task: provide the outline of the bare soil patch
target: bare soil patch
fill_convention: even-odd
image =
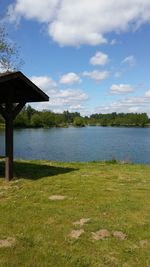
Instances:
[[[139,243],[140,247],[144,248],[145,247],[148,245],[148,240],[140,240]]]
[[[106,229],[102,229],[96,232],[92,232],[92,238],[95,240],[102,240],[106,238],[110,237],[110,232]]]
[[[66,196],[60,195],[53,195],[48,198],[51,200],[63,200],[67,198]]]
[[[15,244],[16,240],[15,238],[9,237],[6,239],[1,239],[0,242],[0,248],[5,247],[11,247]]]
[[[123,240],[126,238],[126,234],[122,233],[124,232],[118,231],[114,231],[113,234],[114,237],[118,239]]]
[[[70,237],[73,238],[78,239],[84,232],[84,230],[82,229],[78,230],[72,230],[70,234]]]

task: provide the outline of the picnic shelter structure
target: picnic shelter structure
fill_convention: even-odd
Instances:
[[[16,117],[17,115],[25,105],[26,103],[31,102],[38,102],[49,101],[49,97],[30,80],[21,72],[19,71],[15,71],[17,72],[9,72],[1,73],[0,76],[0,114],[2,115],[5,120],[5,176],[6,180],[10,181],[13,177],[13,121]]]

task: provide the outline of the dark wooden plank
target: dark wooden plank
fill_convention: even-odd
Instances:
[[[5,125],[5,139],[6,137],[5,146],[6,155],[5,162],[5,176],[6,180],[10,181],[13,177],[13,112],[12,114],[13,108],[13,103],[10,101],[9,100],[6,104],[6,109],[5,107],[6,112]]]
[[[6,116],[6,112],[4,107],[3,109],[3,107],[0,103],[0,113],[3,117],[5,120]]]
[[[13,121],[15,119],[18,114],[22,109],[25,105],[27,103],[25,102],[20,102],[22,103],[18,103],[14,109],[13,112]]]

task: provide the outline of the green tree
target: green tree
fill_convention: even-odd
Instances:
[[[19,113],[14,121],[14,123],[13,123],[15,127],[29,127],[27,115],[25,112],[20,112],[22,113]]]
[[[31,126],[34,127],[42,127],[43,126],[42,122],[42,118],[41,117],[40,112],[36,112],[38,113],[34,113],[31,119]]]
[[[55,117],[54,113],[53,113],[49,111],[44,111],[41,113],[42,125],[42,126],[46,128],[49,127],[55,126]]]
[[[84,127],[85,126],[84,119],[81,117],[75,117],[73,123],[74,126],[79,127]]]
[[[31,118],[34,113],[36,113],[36,110],[34,109],[29,105],[26,106],[28,107],[25,107],[24,111],[27,115],[28,121],[29,126],[31,122]]]
[[[63,118],[63,114],[55,114],[55,125],[58,126],[64,126],[65,124]]]

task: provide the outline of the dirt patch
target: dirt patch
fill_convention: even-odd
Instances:
[[[78,225],[82,226],[89,222],[90,220],[90,218],[81,218],[79,221],[73,222],[73,225]]]
[[[78,230],[72,230],[69,236],[72,238],[78,239],[84,232],[84,230],[82,229]]]
[[[106,229],[102,229],[96,232],[92,232],[92,238],[95,240],[102,240],[106,238],[110,237],[110,232]]]
[[[17,239],[13,238],[10,237],[6,239],[1,240],[3,239],[0,240],[0,248],[5,247],[11,247],[15,244],[16,240]]]
[[[60,195],[53,195],[48,198],[51,200],[63,200],[67,198],[66,196]]]
[[[113,234],[114,237],[118,239],[123,240],[126,238],[126,234],[122,233],[124,232],[118,231],[114,231]]]
[[[139,243],[140,247],[144,248],[144,247],[148,245],[148,240],[140,240]]]

